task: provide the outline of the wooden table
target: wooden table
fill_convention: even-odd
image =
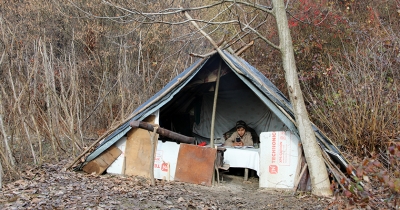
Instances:
[[[224,153],[224,162],[234,168],[243,168],[245,169],[244,180],[247,181],[248,179],[248,169],[252,169],[256,171],[257,171],[257,175],[259,175],[259,149],[253,148],[249,148],[241,147],[243,148],[226,147],[226,151]]]

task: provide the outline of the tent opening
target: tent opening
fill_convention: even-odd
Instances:
[[[160,110],[160,126],[181,134],[195,137],[197,142],[205,142],[210,143],[211,120],[215,87],[219,65],[219,56],[215,56],[213,60],[209,61],[200,71],[197,75],[190,80],[189,83],[166,104]],[[230,131],[238,120],[242,120],[246,122],[250,128],[254,129],[257,136],[254,140],[257,140],[261,132],[287,130],[286,126],[242,80],[223,62],[221,69],[220,83],[217,104],[214,133],[214,138],[216,144],[225,142],[224,133]]]

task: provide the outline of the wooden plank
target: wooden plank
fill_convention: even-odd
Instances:
[[[217,149],[208,147],[202,147],[200,146],[181,143],[179,152],[178,157],[176,170],[175,175],[175,180],[178,181],[203,185],[210,186],[212,181],[213,171],[215,166],[215,162],[217,151]]]
[[[222,166],[218,167],[218,169],[227,170],[231,167],[230,166],[229,164],[225,164]]]
[[[304,174],[298,178],[300,178],[300,181],[298,189],[299,191],[303,191],[303,192],[307,191],[308,180],[310,179],[309,172],[308,170],[305,170]],[[308,164],[305,162],[305,158],[302,158],[302,168],[303,168]]]
[[[306,163],[303,168],[299,176],[300,177],[299,180],[298,178],[294,184],[294,190],[296,193],[300,180],[302,179],[300,179],[302,177],[306,170],[308,166],[307,163]]]
[[[298,162],[296,168],[297,166],[295,174],[294,182],[297,183],[299,182],[301,177],[300,178],[300,173],[301,169],[303,156],[302,153],[302,147],[301,143],[299,143],[298,148]],[[295,184],[294,187],[295,192],[297,189],[297,185],[299,184]]]
[[[125,173],[123,174],[130,175],[135,175],[150,178],[150,166],[155,165],[151,161],[152,148],[151,145],[151,134],[149,131],[139,128],[132,128],[127,135],[127,139],[125,151],[125,155],[126,159],[125,164]],[[144,122],[154,123],[155,119],[155,115],[151,115],[142,121],[146,121]]]
[[[90,174],[94,172],[99,175],[103,173],[122,153],[122,151],[117,147],[113,145],[110,147],[101,154],[99,156],[88,163],[83,167],[83,171],[90,173]]]

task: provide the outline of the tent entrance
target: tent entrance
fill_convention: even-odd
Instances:
[[[212,110],[213,106],[214,90],[218,65],[218,59],[206,64],[190,82],[166,104],[160,110],[160,126],[178,133],[188,136],[194,136],[198,142],[205,141],[209,143],[210,139]],[[286,126],[244,82],[225,64],[223,64],[220,82],[217,105],[214,132],[215,143],[220,143],[224,142],[223,134],[233,128],[237,120],[244,120],[249,126],[255,130],[258,135],[262,132],[269,131],[278,131],[287,130]]]

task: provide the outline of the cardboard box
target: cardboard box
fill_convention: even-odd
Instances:
[[[289,131],[277,131],[275,132],[262,132],[260,136],[260,164],[259,187],[268,188],[293,189],[295,180],[299,156],[298,152],[299,142],[298,138]]]

